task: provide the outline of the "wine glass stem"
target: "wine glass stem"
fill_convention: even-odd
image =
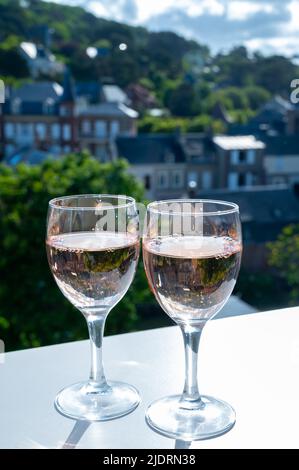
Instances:
[[[184,406],[191,407],[197,404],[201,404],[201,399],[198,387],[198,352],[200,339],[203,327],[197,328],[192,327],[185,325],[181,325],[181,330],[183,335],[185,352],[185,383],[183,392],[181,400],[184,404]]]
[[[91,361],[90,380],[90,384],[99,389],[103,390],[108,388],[107,382],[105,376],[103,364],[102,353],[102,347],[104,330],[105,322],[107,317],[108,311],[107,313],[98,315],[88,315],[86,319],[88,327],[90,340],[91,352]]]

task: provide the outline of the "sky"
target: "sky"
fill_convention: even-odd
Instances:
[[[55,0],[60,3],[84,6],[98,16],[135,25],[142,25],[153,31],[171,30],[186,37],[195,39],[201,43],[209,45],[213,52],[228,49],[235,45],[244,44],[250,50],[260,50],[265,53],[280,53],[290,56],[299,53],[299,0],[84,0]]]

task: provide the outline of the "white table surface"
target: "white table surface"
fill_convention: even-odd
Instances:
[[[183,386],[184,362],[182,339],[178,326],[104,338],[105,367],[108,378],[126,381],[135,385],[141,393],[142,402],[134,412],[126,417],[108,422],[90,424],[65,418],[56,412],[53,406],[53,400],[57,391],[69,384],[87,378],[89,370],[89,343],[84,341],[5,354],[5,364],[0,364],[0,448],[55,448],[59,447],[96,448],[148,449],[181,447],[187,444],[160,436],[147,427],[144,418],[145,409],[151,401],[163,396],[180,392]],[[200,387],[202,392],[224,399],[234,406],[237,414],[236,426],[228,433],[215,439],[190,443],[190,448],[299,448],[299,307],[212,321],[207,325],[203,335],[200,350]]]

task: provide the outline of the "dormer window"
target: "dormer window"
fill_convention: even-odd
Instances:
[[[45,115],[52,115],[54,111],[54,104],[55,104],[53,99],[51,98],[47,98],[43,105],[43,110]]]
[[[14,98],[12,102],[11,107],[12,114],[20,114],[21,108],[21,99],[19,98]]]
[[[165,163],[173,163],[175,162],[175,158],[174,154],[170,151],[168,151],[170,150],[166,151],[164,155],[164,159]]]

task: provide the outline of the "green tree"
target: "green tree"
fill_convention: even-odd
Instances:
[[[140,200],[143,195],[143,189],[127,171],[127,164],[123,160],[102,164],[84,152],[67,156],[59,160],[47,160],[42,165],[30,166],[21,164],[14,168],[0,164],[0,222],[1,244],[0,273],[1,280],[0,289],[0,337],[5,340],[7,350],[17,349],[61,342],[87,337],[86,327],[83,318],[61,294],[50,274],[45,252],[45,234],[47,206],[50,198],[70,194],[95,193],[111,193],[131,195]],[[136,279],[137,289],[133,289],[115,309],[108,319],[107,326],[107,333],[123,332],[136,328],[137,322],[136,300],[148,295],[148,288],[143,276]]]
[[[188,120],[183,118],[165,117],[156,117],[146,116],[142,119],[138,121],[138,131],[141,133],[170,133],[175,132],[178,128],[183,132],[187,130]]]
[[[290,305],[296,305],[299,301],[299,224],[297,225],[290,225],[284,228],[276,241],[268,244],[269,252],[269,264],[276,269],[280,277],[286,281],[291,291],[290,294]]]
[[[249,104],[250,109],[254,111],[258,110],[261,106],[265,104],[271,98],[271,94],[265,89],[261,87],[257,86],[249,86],[244,88],[244,93],[246,94]]]
[[[197,99],[197,95],[195,91],[194,86],[186,83],[183,83],[173,90],[168,99],[168,103],[167,104],[172,114],[178,116],[186,117],[195,115],[200,112]]]

